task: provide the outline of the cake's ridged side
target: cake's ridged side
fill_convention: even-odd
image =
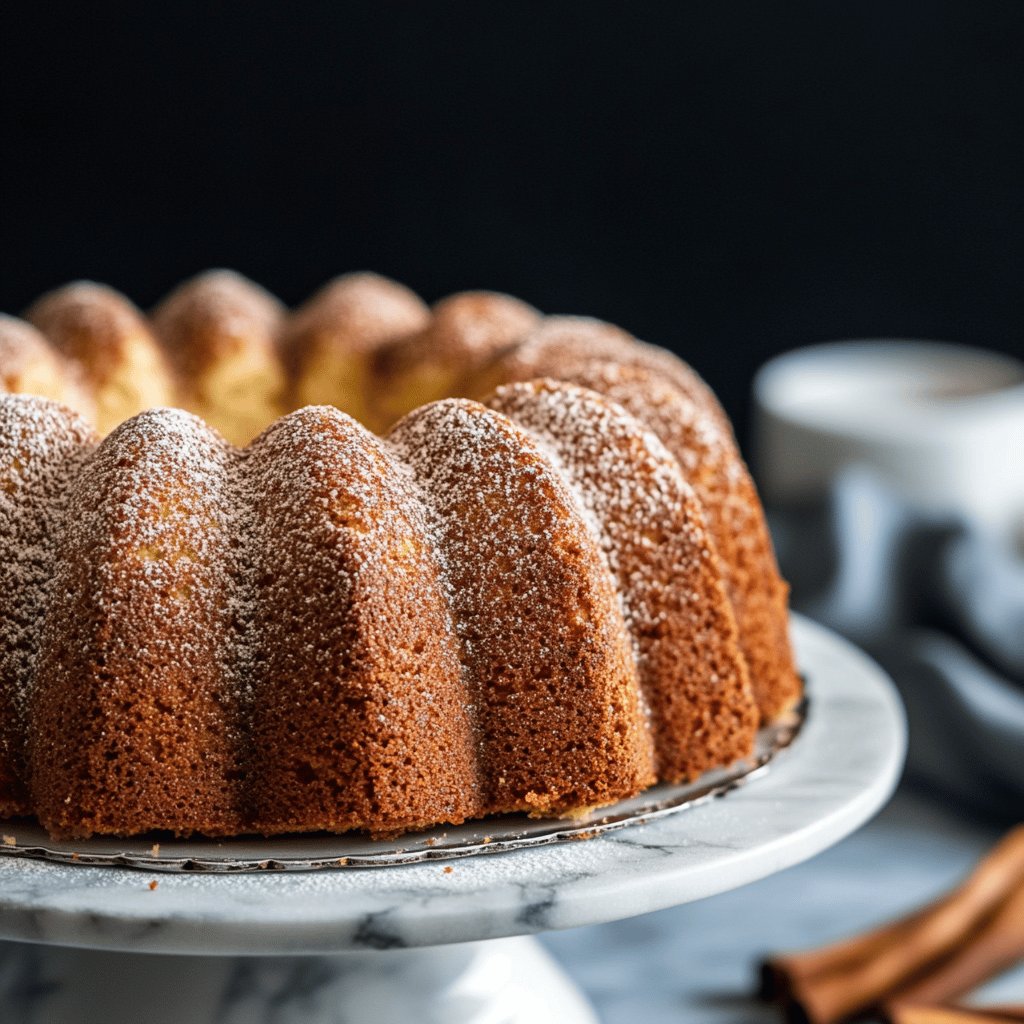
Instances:
[[[417,409],[396,426],[387,439],[415,474],[429,511],[431,529],[443,563],[445,590],[455,621],[463,666],[479,726],[487,812],[524,810],[541,815],[608,803],[641,790],[654,780],[652,741],[638,696],[632,650],[605,560],[558,471],[530,436],[503,416],[472,401],[447,400]]]
[[[779,573],[761,504],[753,482],[732,437],[687,396],[653,372],[641,367],[597,363],[577,378],[580,384],[593,387],[626,407],[650,426],[677,458],[704,506],[706,517],[727,574],[727,585],[740,631],[740,640],[750,671],[752,684],[763,719],[770,722],[795,704],[803,689],[796,670],[788,630],[788,588]]]
[[[660,779],[675,782],[694,777],[711,767],[734,762],[751,754],[759,720],[724,583],[722,569],[696,496],[682,478],[677,462],[654,435],[623,409],[594,392],[549,380],[503,387],[487,402],[547,445],[583,502],[599,535],[624,602],[627,623],[635,642],[639,677],[651,718]]]
[[[475,291],[454,294],[434,304],[429,322],[422,330],[382,348],[375,358],[373,392],[370,397],[376,424],[389,426],[416,407],[445,398],[471,397],[466,389],[476,372],[540,324],[540,314],[525,302],[501,293]]]
[[[801,691],[788,636],[787,588],[779,575],[761,505],[723,411],[709,388],[691,368],[667,352],[637,342],[616,327],[584,318],[551,318],[520,345],[493,364],[477,383],[479,387],[546,375],[596,390],[622,405],[654,431],[677,459],[701,500],[727,576],[728,587],[759,708],[765,721],[774,718],[794,704]]]
[[[65,528],[59,538],[50,604],[42,625],[27,750],[32,800],[41,823],[54,835],[82,837],[95,833],[134,834],[157,828],[214,835],[241,832],[239,685],[233,674],[231,603],[233,500],[230,484],[232,449],[195,416],[176,410],[152,410],[126,422],[100,445],[73,482]]]
[[[456,823],[482,812],[472,719],[436,558],[415,486],[382,442],[351,418],[330,407],[308,407],[277,422],[248,451],[244,468],[245,499],[251,510],[250,556],[254,583],[251,639],[247,646],[252,681],[251,762],[248,777],[256,830],[266,833],[361,828],[385,835],[441,822]]]
[[[720,408],[696,373],[667,353],[641,354],[633,358],[609,358],[614,339],[602,342],[603,324],[595,328],[593,351],[585,345],[589,321],[574,321],[581,337],[571,345],[561,330],[557,346],[533,339],[489,369],[489,380],[502,377],[512,380],[544,376],[551,377],[597,391],[623,407],[652,430],[678,460],[684,477],[697,493],[722,563],[754,692],[763,720],[770,721],[794,705],[802,691],[788,635],[787,586],[780,577],[759,496]]]
[[[378,351],[396,340],[424,330],[430,322],[430,312],[424,302],[405,286],[376,274],[362,272],[343,275],[329,282],[294,312],[288,322],[281,348],[291,383],[291,406],[332,404],[375,430],[387,425],[375,416],[373,397],[378,384],[372,367]]]
[[[152,326],[177,371],[178,397],[183,407],[203,418],[233,444],[244,445],[285,412],[286,379],[277,346],[287,310],[268,292],[235,272],[212,269],[182,284],[161,302],[151,315]]]
[[[90,282],[75,282],[44,295],[25,314],[64,357],[76,366],[96,403],[96,426],[102,436],[130,417],[146,409],[173,404],[175,388],[167,360],[140,311],[126,298],[111,288]]]
[[[89,426],[73,412],[49,400],[24,395],[0,397],[0,535],[7,543],[0,564],[0,818],[29,813],[32,809],[26,784],[24,741],[29,722],[27,703],[35,679],[39,640],[39,625],[47,608],[53,576],[57,538],[63,530],[70,484],[96,439]]]

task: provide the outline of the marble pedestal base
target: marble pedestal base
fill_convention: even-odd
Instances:
[[[370,1021],[381,1024],[414,1020],[429,1024],[596,1024],[596,1018],[581,994],[534,939],[523,937],[427,948],[316,956],[266,957],[167,956],[0,942],[0,1020],[29,1024],[188,1024],[333,1024]]]

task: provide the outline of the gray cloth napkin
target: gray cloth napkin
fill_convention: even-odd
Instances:
[[[791,582],[793,607],[839,631],[868,651],[895,679],[907,708],[910,737],[907,774],[938,789],[965,808],[1012,819],[1024,818],[1024,557],[970,524],[920,512],[892,492],[866,468],[850,468],[835,481],[828,499],[817,505],[771,509],[769,514],[782,570]]]

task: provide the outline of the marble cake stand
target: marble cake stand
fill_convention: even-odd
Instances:
[[[279,874],[150,874],[134,869],[63,865],[11,857],[0,860],[0,1014],[21,1024],[118,1024],[129,1021],[306,1024],[352,1021],[594,1022],[590,1007],[529,934],[623,918],[707,897],[744,885],[811,857],[859,827],[886,801],[898,779],[905,747],[904,716],[891,684],[872,661],[825,629],[794,617],[794,636],[801,666],[809,677],[810,713],[799,738],[761,779],[693,809],[583,841],[458,860],[395,867]]]

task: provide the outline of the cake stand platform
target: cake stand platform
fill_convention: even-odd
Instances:
[[[716,895],[806,860],[861,826],[888,799],[900,774],[905,746],[905,722],[894,688],[877,666],[843,639],[796,616],[792,629],[800,664],[809,681],[810,710],[800,736],[762,776],[720,798],[672,815],[578,841],[455,860],[386,867],[291,873],[148,873],[138,869],[57,864],[17,857],[0,858],[0,947],[0,1019],[30,1024],[119,1024],[123,1021],[307,1024],[348,1021],[594,1022],[586,1002],[529,934],[618,919]]]

